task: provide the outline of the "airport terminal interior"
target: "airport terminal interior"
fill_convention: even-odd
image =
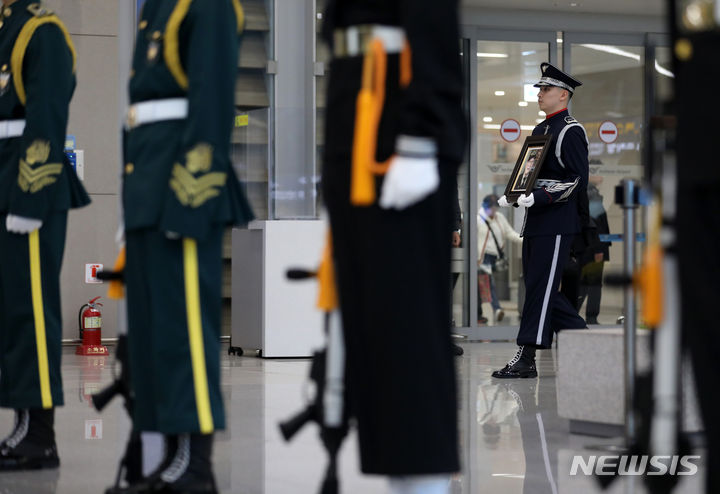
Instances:
[[[462,470],[447,480],[450,494],[503,493],[652,493],[638,476],[618,477],[604,492],[594,475],[570,474],[573,458],[616,454],[624,442],[624,290],[592,281],[623,270],[625,210],[615,202],[615,189],[622,180],[644,181],[648,122],[672,95],[672,70],[669,28],[663,0],[461,0],[459,48],[465,79],[464,105],[471,123],[470,139],[457,177],[461,243],[452,249],[452,332],[463,353],[455,358],[461,400],[458,409]],[[326,223],[320,189],[329,51],[319,38],[326,0],[242,0],[246,15],[246,30],[240,52],[235,93],[236,114],[232,138],[232,161],[257,218],[247,227],[226,232],[224,250],[221,376],[228,428],[218,433],[213,456],[218,489],[225,494],[317,493],[327,461],[314,425],[306,428],[290,443],[284,442],[277,425],[304,406],[311,352],[323,344],[322,317],[314,308],[315,284],[289,282],[283,274],[290,267],[315,267],[322,252]],[[121,304],[107,299],[107,285],[92,277],[93,270],[111,266],[118,251],[114,239],[119,217],[120,129],[127,107],[126,87],[141,0],[45,0],[66,23],[78,51],[78,84],[71,108],[66,152],[74,154],[78,173],[94,203],[70,214],[62,277],[64,407],[57,409],[56,427],[61,469],[0,475],[0,494],[98,494],[112,484],[131,424],[119,398],[102,413],[95,412],[90,396],[110,383],[115,376],[114,349],[118,328],[125,323]],[[582,264],[580,316],[588,319],[589,331],[560,333],[552,349],[538,351],[538,378],[498,380],[489,375],[512,358],[524,297],[520,243],[507,241],[504,268],[492,271],[500,310],[487,299],[487,271],[481,267],[483,251],[492,238],[481,234],[485,197],[502,195],[526,137],[546,115],[538,109],[536,83],[541,62],[550,62],[582,81],[568,109],[586,129],[589,140],[589,194],[591,215],[605,218],[607,229],[599,232],[608,254]],[[385,478],[360,474],[356,436],[352,432],[341,452],[341,493],[354,494],[387,493]],[[102,297],[102,336],[110,355],[78,355],[78,310],[96,296]],[[702,456],[702,428],[688,365],[683,374],[683,428],[697,440],[694,454]],[[638,320],[637,367],[639,372],[651,367],[649,331]],[[637,261],[641,263],[648,230],[648,207],[640,206],[635,215]],[[697,474],[679,478],[678,492],[703,493],[705,467],[701,458]],[[506,208],[499,211],[518,233],[524,222],[524,209]],[[0,436],[12,427],[12,412],[0,409]]]

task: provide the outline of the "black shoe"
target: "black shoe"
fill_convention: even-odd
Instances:
[[[16,424],[12,434],[2,442],[0,449],[0,472],[5,471],[33,470],[51,468],[56,468],[60,465],[55,443],[53,426],[54,422],[54,409],[45,410],[39,409],[30,409],[28,410],[16,410]]]
[[[534,357],[534,348],[529,350],[526,346],[521,346],[515,356],[507,363],[505,367],[492,373],[492,377],[505,379],[520,378],[536,378],[538,374],[536,369]]]
[[[488,320],[486,317],[480,316],[478,318],[478,324],[487,324]]]
[[[454,345],[453,343],[453,347],[454,355],[457,356],[461,356],[465,353],[464,352],[463,348],[458,345]]]

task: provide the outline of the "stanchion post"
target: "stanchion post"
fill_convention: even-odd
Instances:
[[[634,288],[631,283],[624,288],[624,349],[625,405],[625,441],[626,447],[631,447],[636,441],[635,399],[636,365],[636,308]],[[632,279],[635,269],[635,248],[636,238],[635,213],[638,206],[638,190],[637,183],[631,179],[624,179],[622,183],[622,201],[621,206],[624,211],[624,274],[628,279]]]

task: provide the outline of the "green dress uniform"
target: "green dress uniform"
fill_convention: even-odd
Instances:
[[[64,403],[60,369],[62,326],[59,279],[65,240],[68,209],[87,205],[89,199],[64,153],[69,104],[75,88],[75,51],[68,32],[58,17],[29,0],[20,0],[0,10],[0,406],[15,408],[17,414],[16,427],[0,452],[0,469],[20,467],[27,458],[19,459],[12,451],[19,441],[23,427],[17,427],[28,419],[23,413],[46,410],[49,422],[44,439],[54,444],[51,409]],[[42,226],[28,234],[12,233],[5,227],[8,215],[39,220]],[[31,437],[37,427],[31,413],[29,433]]]
[[[127,123],[123,193],[127,262],[125,270],[128,310],[128,339],[133,390],[135,394],[134,427],[141,431],[156,431],[169,435],[192,433],[209,434],[226,426],[220,388],[219,364],[221,313],[222,234],[227,225],[244,224],[253,217],[230,161],[230,138],[234,116],[234,97],[239,37],[243,23],[242,9],[238,0],[147,0],[140,17],[129,90],[131,105]]]

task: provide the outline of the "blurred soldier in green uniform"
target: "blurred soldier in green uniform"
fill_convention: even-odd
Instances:
[[[69,104],[75,88],[75,51],[68,32],[58,17],[30,0],[4,0],[0,14],[0,406],[15,409],[15,425],[10,435],[0,442],[0,471],[58,467],[59,463],[54,434],[54,407],[64,405],[60,368],[62,327],[59,279],[65,241],[68,209],[87,205],[89,199],[64,153]]]
[[[216,492],[211,463],[213,432],[225,427],[219,370],[221,311],[222,237],[225,226],[245,223],[253,217],[230,161],[230,139],[234,116],[234,92],[237,67],[239,35],[245,22],[239,0],[146,0],[140,16],[129,89],[130,98],[124,154],[123,203],[127,264],[124,271],[127,288],[129,361],[132,387],[135,395],[133,421],[136,431],[160,431],[166,438],[166,457],[157,470],[144,480],[124,488],[111,488],[108,492]]]

